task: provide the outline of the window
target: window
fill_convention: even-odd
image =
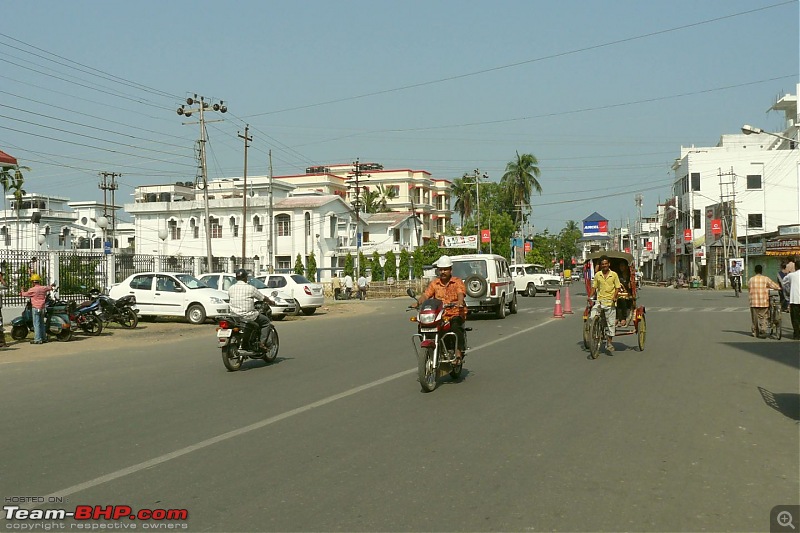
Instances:
[[[700,173],[691,173],[691,190],[694,191],[700,191]]]
[[[263,225],[259,216],[255,215],[253,218],[254,231],[257,232],[263,232]]]
[[[400,241],[400,230],[398,229],[394,229],[393,232],[393,243],[399,243]]]
[[[306,212],[304,217],[305,219],[305,231],[306,236],[310,236],[311,234],[311,217],[310,213]]]
[[[701,229],[701,225],[702,221],[701,216],[701,211],[697,209],[695,209],[692,214],[693,222],[693,229]]]
[[[192,237],[196,239],[199,238],[199,226],[197,225],[197,221],[193,218],[191,219],[190,220],[190,230]]]
[[[276,267],[279,269],[292,269],[292,261],[290,256],[277,256],[275,260],[276,262]]]
[[[762,188],[761,175],[747,175],[747,190],[759,190]]]
[[[129,284],[131,289],[142,290],[151,290],[152,284],[153,275],[141,275],[133,278]]]
[[[218,218],[213,217],[209,217],[210,225],[210,229],[209,233],[211,238],[222,238],[222,227]]]
[[[229,220],[229,224],[233,237],[238,237],[238,231],[239,227],[236,223],[236,221],[235,217],[230,217]]]
[[[177,224],[177,220],[170,220],[168,223],[170,238],[172,240],[180,240],[181,235],[181,231]]]
[[[218,277],[215,275],[211,276],[208,276],[201,279],[207,286],[211,288],[216,289],[218,288]]]
[[[277,237],[286,236],[290,236],[291,234],[290,216],[286,214],[282,214],[275,217],[275,223],[277,227]],[[287,267],[291,269],[291,266]]]
[[[166,276],[158,275],[156,282],[156,290],[166,292],[179,292],[177,284],[173,278]]]
[[[362,234],[362,244],[368,242],[370,242],[370,235],[368,231],[364,231]]]
[[[763,214],[748,214],[748,228],[763,228]]]
[[[3,227],[0,231],[0,236],[2,236],[3,240],[5,246],[10,246],[11,242],[10,233],[8,227]],[[63,236],[60,236],[59,243],[59,244],[63,245],[64,243],[62,242]]]

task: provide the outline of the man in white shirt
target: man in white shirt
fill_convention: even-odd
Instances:
[[[793,329],[793,340],[800,340],[800,269],[785,275],[784,283],[788,284],[789,290],[789,307],[790,317]]]
[[[362,273],[359,277],[357,282],[358,286],[358,298],[361,300],[365,300],[366,296],[367,286],[367,279]]]
[[[247,271],[243,269],[238,269],[235,273],[237,282],[229,287],[228,292],[230,299],[230,312],[235,315],[247,320],[256,322],[260,328],[260,340],[259,347],[263,350],[267,349],[265,342],[266,342],[269,332],[270,319],[266,315],[261,313],[255,309],[254,300],[265,301],[268,303],[272,303],[266,296],[253,286],[247,283],[248,277]]]
[[[350,274],[346,274],[344,278],[345,296],[345,300],[349,300],[351,297],[354,285],[352,276]]]

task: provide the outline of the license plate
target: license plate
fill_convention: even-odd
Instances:
[[[420,332],[425,333],[433,333],[437,331],[437,328],[420,328]]]
[[[231,337],[232,334],[232,330],[228,329],[221,329],[217,331],[217,337],[220,338],[227,338]]]

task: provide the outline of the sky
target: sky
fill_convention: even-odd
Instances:
[[[800,69],[798,0],[556,0],[389,0],[188,2],[183,0],[91,1],[5,0],[0,31],[0,148],[32,170],[25,172],[25,190],[83,201],[103,201],[99,172],[120,173],[117,204],[130,202],[135,186],[195,180],[198,173],[195,149],[200,127],[175,112],[188,96],[199,95],[212,102],[223,101],[229,112],[205,114],[208,122],[208,179],[242,176],[244,161],[244,128],[249,125],[248,175],[267,175],[271,149],[274,176],[300,174],[310,166],[376,161],[388,169],[422,170],[449,181],[477,169],[497,182],[517,152],[537,156],[543,193],[531,197],[533,232],[560,230],[568,220],[580,221],[597,210],[617,227],[637,218],[636,194],[643,194],[643,215],[654,213],[658,202],[668,199],[674,176],[670,168],[684,146],[716,146],[722,134],[737,133],[745,122],[774,132],[785,129],[783,113],[767,111],[783,94],[795,93]]]

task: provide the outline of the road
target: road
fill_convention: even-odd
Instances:
[[[573,315],[553,319],[553,297],[520,298],[520,312],[503,319],[473,319],[463,380],[455,384],[446,377],[435,392],[423,395],[417,382],[406,299],[337,303],[328,313],[278,323],[282,349],[274,365],[249,360],[241,372],[226,373],[214,342],[214,325],[144,324],[141,330],[76,341],[63,351],[55,342],[39,348],[21,344],[0,353],[0,419],[2,426],[0,493],[5,499],[32,496],[64,502],[22,505],[27,508],[126,505],[134,509],[187,509],[188,520],[170,524],[191,531],[766,531],[772,506],[797,503],[800,441],[799,344],[792,341],[757,340],[750,336],[747,300],[722,292],[645,288],[638,301],[647,308],[647,343],[641,353],[633,336],[615,338],[616,355],[590,360],[582,346],[580,313],[586,296],[573,285]],[[141,528],[148,523],[124,520],[105,524]]]

